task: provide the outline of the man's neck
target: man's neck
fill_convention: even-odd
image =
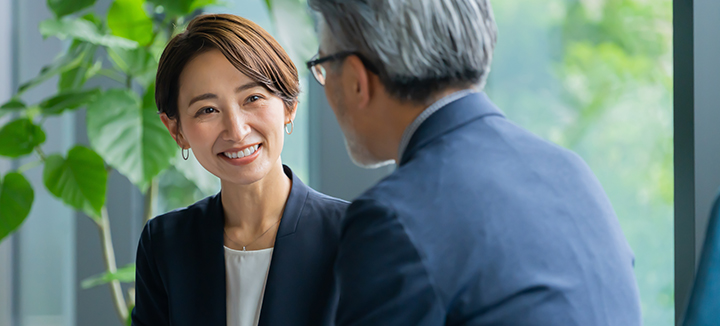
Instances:
[[[387,110],[390,117],[386,121],[392,122],[389,140],[386,150],[388,153],[392,153],[392,158],[398,164],[400,160],[399,153],[399,148],[403,135],[408,127],[417,119],[419,115],[432,105],[443,98],[456,92],[473,88],[448,88],[433,95],[425,102],[421,104],[409,102],[403,102],[394,100],[393,110]]]

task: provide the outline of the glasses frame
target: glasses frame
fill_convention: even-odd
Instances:
[[[319,84],[323,86],[325,85],[323,75],[323,83],[317,75],[320,72],[314,67],[323,63],[335,60],[340,60],[345,58],[351,55],[357,56],[361,61],[367,70],[377,75],[379,72],[375,65],[374,65],[361,54],[356,51],[343,51],[334,54],[322,57],[320,57],[318,52],[310,61],[306,62],[307,67],[312,73],[314,77]]]

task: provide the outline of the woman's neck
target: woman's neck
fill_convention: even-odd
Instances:
[[[234,238],[251,239],[265,231],[281,218],[291,187],[292,183],[289,177],[285,175],[282,164],[279,160],[269,173],[259,181],[249,185],[239,185],[222,182],[221,199],[225,217],[225,230],[233,230]]]

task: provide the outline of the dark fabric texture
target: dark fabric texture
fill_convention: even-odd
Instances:
[[[147,223],[142,233],[137,252],[136,291],[136,305],[132,312],[133,325],[142,326],[181,325],[226,326],[226,287],[223,239],[224,215],[219,194],[200,200],[191,206],[158,216]],[[333,325],[334,313],[337,304],[338,294],[333,283],[333,267],[336,257],[339,238],[339,222],[349,203],[317,192],[307,186],[285,165],[285,173],[292,178],[292,188],[279,226],[266,285],[259,324],[263,326],[276,325]]]
[[[641,326],[641,314],[637,284],[633,271],[633,255],[609,201],[600,184],[583,160],[574,153],[541,139],[506,119],[483,93],[463,97],[431,115],[413,135],[397,169],[354,201],[342,221],[340,243],[335,271],[340,293],[336,325],[370,326],[391,325],[435,326],[439,325],[586,326]]]

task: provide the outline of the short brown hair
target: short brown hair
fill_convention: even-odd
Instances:
[[[165,113],[169,118],[178,119],[179,77],[186,64],[196,56],[211,49],[217,49],[242,73],[265,87],[268,91],[282,99],[287,110],[291,110],[297,102],[299,91],[299,82],[297,69],[285,51],[269,33],[253,22],[238,16],[227,14],[210,14],[199,16],[190,21],[186,30],[172,38],[162,53],[156,77],[155,101],[160,113]]]

